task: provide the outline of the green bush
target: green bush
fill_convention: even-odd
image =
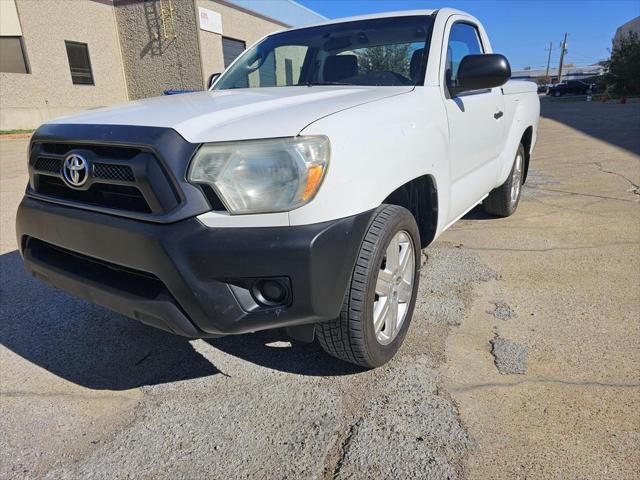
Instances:
[[[618,93],[632,94],[636,93],[640,93],[640,39],[637,33],[630,31],[627,35],[622,37],[618,42],[614,43],[609,64],[609,75],[611,82],[615,84],[615,88]]]

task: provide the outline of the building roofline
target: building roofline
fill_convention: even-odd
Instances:
[[[297,6],[297,7],[309,12],[315,15],[324,19],[329,20],[329,17],[325,17],[327,16],[321,14],[302,4],[294,0],[287,0],[288,2]]]
[[[286,28],[290,28],[293,26],[286,23],[255,11],[227,1],[225,0],[208,0],[214,3],[218,3],[227,7],[235,9],[242,12],[262,19],[273,23],[277,24]]]
[[[285,28],[291,28],[291,25],[284,22],[252,10],[248,9],[225,0],[209,0],[210,2],[219,4],[247,14],[281,26]],[[91,0],[96,2],[114,6],[114,7],[138,3],[142,3],[146,0]],[[197,3],[194,2],[194,7],[198,7]],[[299,6],[309,10],[301,5]]]

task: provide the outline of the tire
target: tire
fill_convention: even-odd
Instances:
[[[553,97],[559,97],[563,94],[559,91],[554,91],[553,95],[555,96]]]
[[[327,353],[339,359],[367,368],[375,368],[388,362],[396,353],[403,342],[413,314],[419,281],[420,261],[420,237],[414,216],[406,209],[399,206],[383,204],[375,213],[360,247],[353,272],[348,285],[340,316],[332,321],[319,323],[316,332],[320,344]],[[397,263],[394,259],[392,242],[398,248]],[[373,320],[377,319],[377,330]],[[396,312],[395,323],[392,314]]]
[[[523,175],[525,162],[525,151],[524,146],[520,144],[517,151],[509,177],[501,186],[491,191],[489,195],[483,202],[483,206],[485,211],[490,214],[501,217],[507,217],[513,214],[516,210],[521,196]]]

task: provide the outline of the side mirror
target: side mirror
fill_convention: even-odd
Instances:
[[[474,54],[463,57],[458,69],[456,81],[449,85],[449,89],[452,95],[456,95],[463,92],[468,91],[486,89],[500,86],[506,83],[511,76],[511,70],[508,60],[503,55],[497,54]]]
[[[207,88],[208,90],[212,87],[216,80],[220,77],[221,73],[214,73],[209,76],[207,84]]]

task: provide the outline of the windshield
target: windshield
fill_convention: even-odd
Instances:
[[[271,35],[245,52],[222,76],[215,86],[216,90],[240,88],[278,87],[305,85],[335,85],[390,86],[417,85],[423,80],[426,63],[425,48],[429,40],[433,21],[432,17],[424,15],[382,18],[333,24],[294,30]]]

